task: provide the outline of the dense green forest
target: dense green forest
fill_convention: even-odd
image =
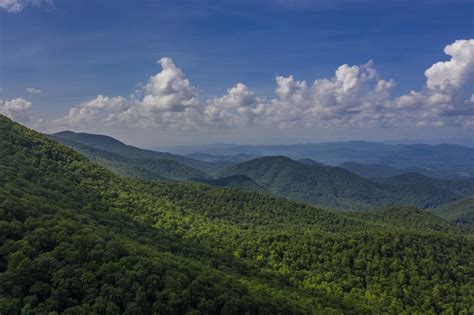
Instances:
[[[431,210],[432,213],[444,219],[454,223],[472,231],[474,231],[474,196],[469,196],[440,206],[436,208]]]
[[[368,178],[382,178],[391,177],[399,175],[410,172],[417,172],[429,176],[434,174],[422,168],[417,168],[399,169],[384,165],[376,164],[367,164],[351,162],[347,162],[339,165],[338,166],[346,169],[360,176]]]
[[[203,154],[184,156],[146,150],[127,145],[111,137],[99,135],[68,132],[61,132],[49,137],[64,144],[122,176],[148,180],[191,180],[221,187],[235,187],[247,190],[264,191],[298,201],[302,201],[339,210],[364,211],[388,205],[413,205],[426,209],[433,208],[469,195],[474,195],[474,180],[446,179],[431,178],[413,172],[386,178],[368,179],[355,174],[343,168],[328,166],[310,159],[294,160],[283,156],[254,158],[250,155],[214,156]],[[202,161],[194,160],[190,157],[203,159]]]
[[[49,135],[57,140],[66,140],[68,146],[75,146],[76,144],[80,144],[97,149],[114,153],[129,159],[147,159],[171,161],[175,162],[193,169],[208,173],[212,173],[228,164],[227,162],[217,163],[213,163],[197,160],[180,155],[143,149],[129,145],[127,145],[109,136],[83,133],[77,133],[69,131],[65,131]]]
[[[270,192],[295,200],[308,202],[318,205],[342,210],[363,211],[389,205],[413,205],[423,208],[432,208],[459,199],[463,196],[474,194],[474,181],[462,180],[434,179],[415,173],[405,174],[376,181],[361,177],[342,168],[295,161],[287,157],[281,156],[259,158],[225,167],[218,175],[222,176],[245,175]]]
[[[206,173],[180,163],[172,159],[168,155],[155,157],[151,154],[144,154],[141,156],[135,152],[134,158],[127,158],[126,156],[103,149],[98,149],[94,147],[75,142],[64,138],[54,136],[50,136],[50,138],[67,146],[87,157],[93,161],[111,170],[119,175],[138,179],[151,180],[167,179],[178,180],[185,180],[208,179],[209,177]]]
[[[389,216],[372,213],[361,215],[334,212],[260,193],[187,182],[143,181],[120,177],[65,147],[0,115],[0,314],[91,314],[318,314],[370,314],[391,313],[474,314],[474,238],[454,225],[411,208],[391,207]]]

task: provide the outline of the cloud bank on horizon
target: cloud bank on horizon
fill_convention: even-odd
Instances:
[[[443,48],[449,60],[435,63],[425,71],[426,82],[422,90],[413,90],[401,96],[393,96],[394,81],[382,79],[371,61],[362,65],[342,65],[337,68],[333,77],[318,79],[311,83],[297,80],[293,75],[276,77],[275,97],[269,98],[258,95],[242,82],[228,89],[226,94],[205,100],[201,99],[199,89],[188,80],[182,70],[168,57],[157,60],[163,70],[152,77],[129,97],[100,95],[70,108],[66,116],[49,121],[49,125],[78,129],[96,126],[105,126],[125,128],[170,128],[187,129],[210,128],[241,128],[255,126],[264,126],[284,128],[301,127],[361,127],[365,128],[388,127],[453,127],[474,128],[474,39],[456,41]],[[19,121],[32,124],[34,120],[31,113],[32,103],[22,98],[0,101],[0,112]]]

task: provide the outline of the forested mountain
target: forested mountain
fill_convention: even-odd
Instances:
[[[417,174],[409,174],[386,179],[381,179],[377,182],[361,177],[341,168],[321,165],[311,165],[299,162],[283,156],[276,157],[264,157],[232,165],[219,172],[220,176],[245,175],[270,192],[296,200],[308,202],[318,205],[345,210],[365,210],[387,205],[414,205],[424,208],[432,208],[460,198],[464,195],[474,195],[473,181],[433,179]]]
[[[338,166],[346,169],[360,176],[368,178],[382,178],[391,177],[411,172],[415,172],[429,176],[436,176],[437,174],[421,168],[417,168],[399,169],[388,166],[377,164],[366,164],[351,162],[347,162],[338,165]]]
[[[219,169],[223,166],[217,163],[211,163],[192,159],[184,156],[168,153],[142,149],[129,145],[127,145],[113,138],[108,136],[84,133],[77,133],[70,131],[63,131],[52,135],[52,136],[63,139],[68,140],[70,144],[76,143],[88,146],[97,149],[115,153],[130,159],[150,159],[174,161],[183,165],[203,172],[210,173]]]
[[[413,228],[376,219],[350,216],[256,193],[227,188],[216,188],[195,183],[147,182],[118,177],[109,171],[94,164],[74,151],[0,116],[0,314],[31,313],[96,314],[272,314],[451,313],[468,314],[473,312],[474,268],[474,244],[472,236],[460,234],[446,223],[446,229],[428,225]],[[411,222],[410,211],[396,219]]]
[[[316,161],[312,159],[306,158],[305,159],[301,159],[297,160],[298,162],[309,165],[322,166],[324,166],[324,164]]]
[[[357,218],[364,218],[376,222],[392,225],[401,228],[416,230],[429,230],[443,232],[447,232],[460,231],[459,228],[454,227],[453,225],[439,217],[434,215],[427,211],[408,206],[404,207],[397,206],[393,207],[386,207],[379,209],[373,210],[363,213],[354,213],[353,216]]]
[[[469,196],[440,206],[431,210],[432,213],[444,219],[457,224],[464,227],[469,230],[474,231],[474,196]]]
[[[310,143],[287,145],[229,145],[221,144],[215,145],[168,148],[174,152],[186,154],[197,152],[215,155],[230,155],[242,153],[261,156],[272,156],[283,155],[297,160],[307,158],[329,165],[337,165],[348,162],[381,165],[399,169],[420,170],[431,176],[451,178],[459,178],[474,177],[474,148],[465,147],[457,145],[445,144],[436,145],[416,144],[404,145],[400,144],[396,145],[358,141],[350,141],[346,142]]]
[[[120,154],[105,150],[99,149],[59,137],[53,136],[48,137],[63,144],[73,149],[87,157],[93,161],[113,171],[119,175],[132,178],[148,180],[168,179],[179,180],[188,180],[205,179],[209,177],[206,173],[177,162],[173,160],[158,158],[128,158]]]
[[[232,187],[246,190],[255,191],[265,192],[266,190],[260,186],[247,176],[243,175],[233,175],[219,178],[201,179],[194,180],[196,181],[210,185],[220,187]]]
[[[219,162],[223,163],[230,164],[241,162],[253,159],[259,157],[255,155],[246,154],[242,153],[233,155],[213,155],[202,153],[194,153],[192,154],[187,155],[187,157],[197,160],[208,162]]]
[[[422,175],[418,173],[405,173],[396,176],[377,180],[382,183],[391,185],[409,187],[412,189],[417,189],[414,187],[418,187],[418,189],[427,189],[425,190],[437,189],[446,190],[457,193],[461,195],[474,195],[474,179],[457,180],[459,179],[443,179],[433,178]]]
[[[59,133],[60,137],[54,135],[50,137],[72,148],[120,175],[133,178],[149,180],[169,179],[178,180],[191,180],[222,187],[227,186],[259,191],[266,191],[300,201],[342,210],[365,210],[388,205],[413,205],[425,208],[432,208],[458,199],[465,195],[474,195],[474,181],[435,179],[413,173],[403,174],[393,177],[368,180],[338,167],[327,166],[311,159],[303,159],[296,161],[283,157],[268,157],[246,160],[253,156],[245,155],[228,156],[226,161],[223,156],[213,156],[202,154],[194,155],[206,161],[197,161],[186,157],[145,150],[126,145],[115,139],[105,136],[65,132]],[[182,164],[183,158],[187,164],[205,163],[199,167],[207,169],[208,173]],[[73,141],[78,140],[96,147],[93,147]],[[230,161],[244,159],[240,164]]]

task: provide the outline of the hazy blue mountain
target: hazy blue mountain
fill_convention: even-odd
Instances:
[[[463,180],[457,179],[445,179],[433,178],[414,172],[406,173],[395,176],[382,179],[374,179],[377,181],[386,184],[396,186],[403,186],[407,189],[421,189],[428,190],[432,187],[453,192],[462,195],[474,195],[474,179],[467,179]]]
[[[194,154],[185,155],[188,157],[197,160],[208,162],[213,162],[213,163],[217,162],[230,164],[235,163],[241,162],[253,159],[258,157],[260,156],[247,154],[242,153],[234,155],[212,155],[204,153],[192,153]]]
[[[130,159],[154,159],[175,161],[181,164],[207,173],[212,173],[225,166],[218,163],[213,163],[195,160],[184,156],[163,152],[148,150],[125,144],[118,140],[108,136],[84,133],[77,133],[70,131],[64,131],[53,134],[53,136],[89,146],[90,147],[115,153]]]
[[[262,156],[270,156],[281,155],[296,159],[309,158],[324,164],[335,165],[348,162],[353,162],[365,164],[374,164],[388,166],[392,168],[403,169],[416,168],[441,177],[474,177],[474,149],[458,145],[446,144],[433,145],[419,144],[406,145],[402,144],[392,145],[394,144],[375,143],[360,141],[350,141],[348,142],[311,143],[288,145],[227,145],[223,144],[213,145],[175,148],[176,152],[187,153],[199,152],[214,155],[233,155],[241,153]]]
[[[453,170],[448,170],[448,168],[442,169],[436,169],[415,167],[403,168],[397,168],[384,165],[376,164],[367,164],[352,162],[348,162],[337,165],[346,169],[358,175],[369,178],[382,178],[391,177],[403,174],[410,173],[418,173],[430,177],[438,178],[442,178],[467,179],[474,179],[474,177],[470,176],[466,173],[461,172],[457,172]]]
[[[298,162],[309,165],[318,166],[324,166],[324,164],[316,161],[312,159],[306,158],[305,159],[301,159],[297,160]]]
[[[229,166],[220,172],[219,176],[245,175],[270,192],[296,200],[307,202],[333,208],[349,210],[364,210],[387,205],[414,205],[424,208],[432,208],[460,198],[464,195],[472,194],[474,190],[471,181],[433,179],[420,175],[410,174],[378,181],[373,181],[354,174],[347,170],[337,167],[306,164],[281,156],[259,158]]]

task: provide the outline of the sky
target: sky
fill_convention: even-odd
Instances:
[[[400,139],[416,139],[422,141],[468,139],[474,136],[474,1],[453,0],[387,1],[357,0],[239,0],[214,1],[88,0],[0,0],[0,112],[34,129],[44,132],[67,130],[108,134],[129,143],[148,147],[216,143],[270,144],[351,140],[390,141]]]

